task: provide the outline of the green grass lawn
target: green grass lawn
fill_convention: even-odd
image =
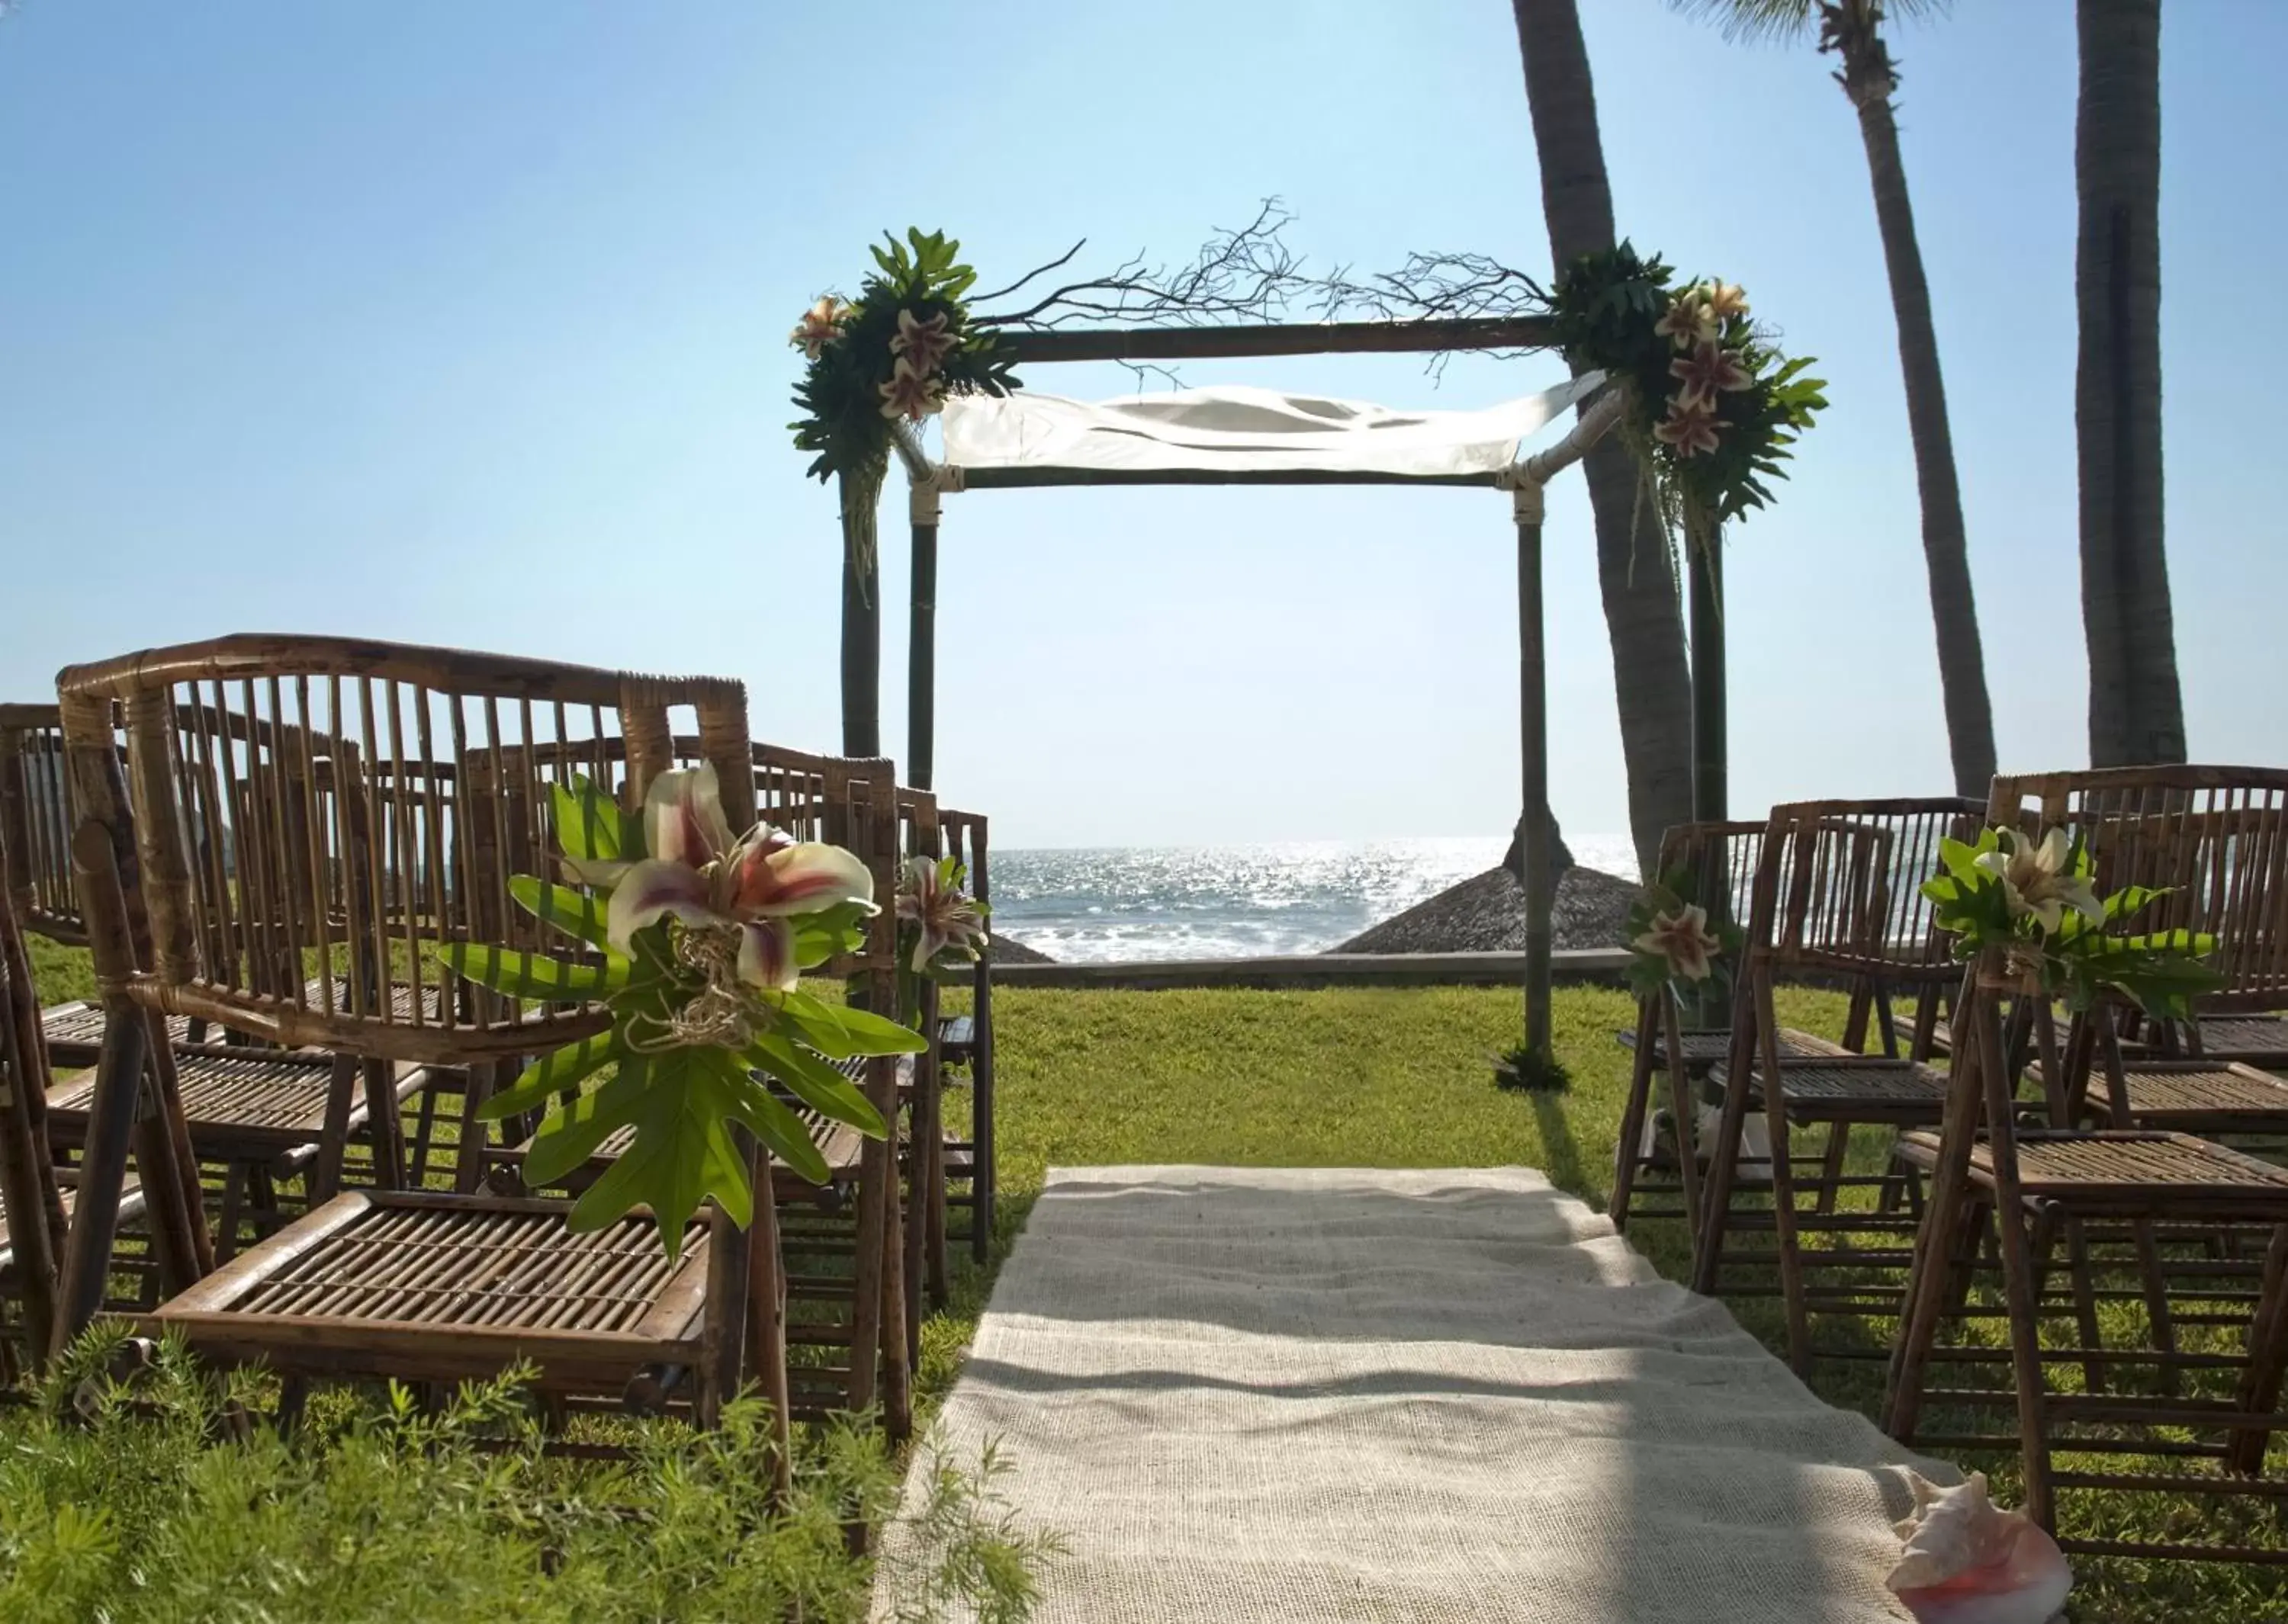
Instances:
[[[1133,1162],[1381,1166],[1531,1165],[1599,1208],[1609,1192],[1628,1060],[1612,1034],[1633,1024],[1633,1003],[1618,991],[1568,987],[1556,999],[1557,1047],[1574,1080],[1562,1096],[1503,1093],[1492,1085],[1492,1058],[1516,1039],[1519,997],[1505,989],[1346,989],[1313,992],[1066,992],[1001,988],[996,994],[1003,1203],[994,1260],[1005,1255],[1051,1166]],[[2206,1565],[2085,1562],[2076,1619],[2288,1619],[2278,1574]],[[993,1272],[957,1262],[953,1303],[926,1323],[919,1395],[926,1409],[950,1387]],[[2128,1539],[2197,1532],[2207,1508],[2186,1500],[2155,1500],[2132,1507],[2112,1502],[2104,1533]],[[1831,1402],[1873,1410],[1880,1367],[1822,1365],[1813,1385]],[[1840,1032],[1844,1002],[1834,994],[1799,992],[1782,996],[1782,1022],[1833,1036]],[[37,966],[48,1000],[88,994],[83,956],[43,950]],[[1631,1236],[1671,1276],[1682,1276],[1687,1257],[1679,1225],[1644,1223]],[[1751,1300],[1736,1305],[1741,1321],[1776,1350],[1784,1344],[1776,1305]],[[2012,1493],[2007,1459],[1969,1462],[1993,1470],[2000,1493]],[[949,1096],[949,1113],[965,1110],[965,1089]],[[12,1561],[0,1523],[0,1573]]]

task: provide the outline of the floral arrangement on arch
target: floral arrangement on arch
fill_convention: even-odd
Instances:
[[[794,1173],[822,1185],[830,1174],[802,1120],[764,1080],[829,1118],[878,1139],[887,1132],[882,1115],[833,1061],[923,1050],[921,1035],[880,1015],[822,1001],[800,990],[799,975],[862,945],[864,920],[878,913],[870,872],[856,855],[832,844],[798,842],[763,823],[735,836],[723,809],[714,767],[657,774],[637,816],[581,777],[552,788],[553,816],[565,883],[520,875],[508,883],[514,902],[568,939],[574,959],[479,944],[452,944],[436,955],[448,970],[511,997],[550,1002],[599,1001],[612,1011],[610,1030],[544,1054],[478,1112],[487,1121],[545,1110],[523,1167],[529,1183],[551,1184],[586,1162],[611,1134],[632,1127],[634,1140],[582,1194],[568,1218],[576,1232],[604,1227],[640,1205],[652,1208],[667,1253],[679,1254],[687,1220],[710,1197],[742,1228],[751,1222],[755,1194],[732,1127],[742,1126]]]
[[[1770,330],[1755,323],[1744,289],[1715,279],[1674,285],[1672,269],[1656,256],[1646,259],[1626,242],[1610,250],[1582,256],[1561,272],[1544,300],[1568,360],[1601,369],[1628,394],[1620,432],[1638,460],[1665,524],[1696,547],[1712,546],[1720,526],[1772,501],[1768,480],[1784,478],[1791,447],[1826,403],[1823,381],[1806,376],[1812,360],[1783,356]]]
[[[1745,937],[1737,924],[1727,920],[1711,921],[1704,906],[1684,900],[1696,888],[1690,873],[1680,870],[1647,884],[1633,905],[1623,930],[1633,956],[1624,978],[1640,996],[1651,997],[1670,987],[1680,993],[1697,990],[1704,983],[1727,981]]]
[[[989,328],[972,325],[965,296],[975,282],[975,272],[958,261],[959,242],[910,228],[903,242],[886,234],[886,245],[871,250],[877,270],[867,277],[854,300],[823,295],[804,313],[789,337],[808,363],[794,397],[804,416],[790,425],[798,448],[816,453],[806,471],[822,479],[837,474],[878,482],[887,469],[893,424],[920,422],[940,410],[948,396],[965,393],[1005,394],[1019,385],[1009,371],[1013,364]]]
[[[1942,874],[1923,883],[1920,892],[1934,903],[1934,923],[1954,936],[1953,952],[1959,962],[1994,954],[2008,970],[2050,994],[2062,996],[2072,1011],[2086,1011],[2109,991],[2158,1018],[2189,1018],[2192,997],[2222,985],[2223,978],[2199,961],[2216,947],[2213,936],[2184,929],[2115,935],[2106,928],[2125,923],[2167,891],[2133,885],[2100,899],[2093,889],[2092,860],[2082,841],[2054,827],[2038,840],[2014,828],[1990,828],[1974,842],[1950,840],[1941,843]]]

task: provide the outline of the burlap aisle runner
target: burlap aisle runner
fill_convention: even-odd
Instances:
[[[1130,1167],[1055,1170],[996,1289],[971,1358],[937,1424],[958,1460],[997,1438],[1015,1466],[1003,1487],[1028,1524],[1061,1532],[1071,1550],[1048,1572],[1043,1621],[1553,1620],[1557,1624],[1826,1624],[1905,1618],[1879,1583],[1900,1549],[1888,1525],[1909,1509],[1904,1453],[1862,1418],[1823,1405],[1717,1304],[1661,1279],[1598,1216],[1529,1169],[1370,1170]],[[886,1576],[877,1616],[894,1617],[896,1580]],[[886,1573],[917,1553],[886,1541]]]

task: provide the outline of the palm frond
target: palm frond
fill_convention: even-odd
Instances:
[[[1792,44],[1814,36],[1817,12],[1815,0],[1667,0],[1671,10],[1694,19],[1715,24],[1728,40],[1736,43],[1768,44]]]
[[[1791,44],[1815,36],[1819,18],[1819,0],[1666,0],[1672,12],[1716,25],[1728,40],[1736,43]],[[1881,0],[1885,20],[1939,20],[1950,14],[1953,0]]]

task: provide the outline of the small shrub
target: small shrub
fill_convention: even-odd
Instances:
[[[545,1455],[522,1372],[465,1388],[433,1414],[398,1385],[363,1403],[330,1405],[290,1439],[232,1423],[257,1376],[214,1374],[171,1343],[131,1387],[103,1375],[122,1333],[98,1329],[60,1362],[25,1407],[0,1420],[0,1617],[23,1624],[193,1624],[193,1620],[590,1624],[658,1620],[858,1620],[866,1616],[873,1564],[848,1550],[848,1525],[888,1517],[897,1500],[898,1471],[870,1427],[804,1430],[792,1503],[770,1516],[767,1413],[751,1398],[727,1406],[721,1429],[703,1434],[674,1422],[629,1423],[630,1459],[600,1463]],[[959,1606],[996,1620],[1022,1619],[1031,1604],[1030,1561],[1043,1543],[1014,1528],[989,1493],[990,1458],[978,1475],[932,1466],[930,1610]]]

